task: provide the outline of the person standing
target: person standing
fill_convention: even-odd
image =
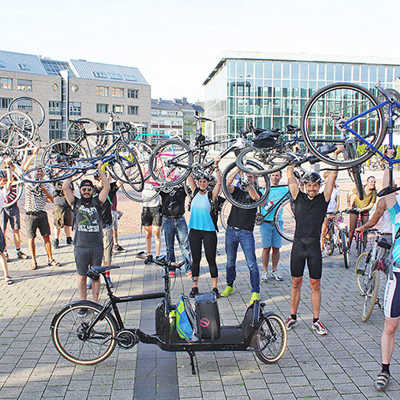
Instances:
[[[320,335],[325,335],[328,333],[326,328],[320,320],[320,313],[321,295],[320,282],[322,274],[322,258],[320,242],[321,230],[328,206],[338,173],[337,169],[331,171],[328,177],[323,192],[319,193],[321,185],[321,176],[316,172],[309,172],[303,177],[305,193],[300,191],[298,182],[294,174],[294,166],[290,165],[287,169],[288,185],[294,204],[294,213],[296,222],[296,226],[290,260],[290,267],[292,279],[292,284],[290,304],[290,315],[285,322],[288,330],[292,329],[297,322],[297,312],[300,301],[304,270],[306,262],[308,267],[312,294],[311,298],[313,315],[312,328]],[[338,146],[335,155],[339,154],[342,150],[342,146]]]
[[[56,227],[56,238],[53,244],[55,249],[59,248],[59,241],[61,230],[63,228],[65,233],[66,239],[66,244],[71,245],[72,243],[71,228],[73,224],[73,215],[72,210],[65,198],[62,188],[62,182],[54,182],[54,192],[53,196],[54,200],[53,219],[54,226]],[[73,187],[70,188],[73,190]]]
[[[118,238],[118,223],[123,214],[123,212],[117,209],[118,203],[118,195],[117,193],[112,202],[111,212],[112,212],[113,235],[114,247],[114,252],[118,253],[122,253],[126,252],[126,248],[125,250],[119,243]]]
[[[261,207],[261,212],[264,217],[263,223],[260,225],[261,239],[261,245],[263,249],[262,254],[263,269],[264,269],[261,280],[266,281],[270,279],[278,281],[283,281],[282,277],[278,274],[277,269],[280,257],[280,249],[282,245],[282,237],[278,232],[274,224],[274,220],[276,211],[276,208],[267,214],[267,212],[264,207]],[[271,185],[269,194],[265,204],[272,206],[278,202],[287,192],[288,190],[287,186],[278,185],[283,175],[280,170],[269,175]],[[272,248],[272,255],[271,259],[272,263],[272,271],[270,276],[268,276],[268,267],[271,250]],[[279,215],[279,223],[284,224]]]
[[[213,190],[209,192],[208,189],[212,177],[209,173],[204,173],[197,178],[197,185],[190,174],[188,182],[193,194],[190,206],[189,235],[189,241],[192,258],[192,288],[189,296],[193,298],[199,294],[198,283],[202,249],[202,244],[204,247],[205,255],[208,263],[212,282],[212,290],[218,299],[220,296],[218,289],[218,270],[216,262],[217,240],[216,229],[217,231],[216,221],[212,219],[211,212],[212,206],[216,201],[221,188],[222,178],[221,172],[218,167],[219,159],[215,160],[217,181]]]
[[[110,185],[108,179],[101,168],[101,163],[97,163],[97,168],[102,184],[102,188],[98,196],[94,198],[94,185],[92,181],[88,179],[83,179],[80,184],[80,192],[81,198],[75,197],[70,186],[72,178],[65,180],[63,184],[63,188],[64,194],[74,213],[74,254],[78,277],[78,286],[79,296],[81,300],[87,300],[87,274],[89,266],[101,265],[103,257],[103,250],[102,223],[101,218],[102,206],[106,200],[110,189]],[[98,301],[100,285],[100,280],[98,279],[93,281],[92,288],[93,297],[94,301]]]
[[[255,242],[253,232],[256,218],[257,208],[246,209],[242,209],[232,205],[227,224],[227,228],[225,236],[225,246],[227,258],[226,273],[227,286],[221,294],[223,298],[231,295],[235,292],[233,287],[236,277],[236,262],[238,247],[240,245],[243,251],[250,274],[250,281],[252,293],[250,303],[251,304],[256,300],[260,300],[260,277],[255,252]],[[259,200],[261,194],[258,188],[256,178],[250,174],[246,174],[248,182],[244,189],[234,185],[234,181],[239,173],[239,181],[242,180],[243,173],[236,167],[227,180],[227,186],[234,199],[241,203],[249,203]]]
[[[162,191],[160,192],[162,204],[162,228],[164,232],[164,236],[166,245],[167,257],[167,261],[171,263],[176,262],[174,247],[175,237],[177,238],[183,258],[185,262],[185,268],[188,276],[192,277],[192,264],[188,238],[188,227],[184,216],[185,210],[185,203],[186,193],[182,184],[181,186],[174,187],[172,191],[166,193]],[[175,275],[174,271],[170,271],[171,276]]]
[[[5,249],[5,238],[3,232],[0,227],[0,263],[3,270],[3,272],[4,280],[7,285],[10,285],[14,283],[12,279],[9,274],[8,267],[7,259],[5,253],[4,255]],[[4,205],[5,199],[5,198],[4,194],[2,190],[0,190],[0,213],[2,210]]]

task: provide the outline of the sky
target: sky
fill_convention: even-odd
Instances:
[[[186,97],[191,101],[203,100],[203,82],[216,65],[222,54],[231,51],[249,51],[333,55],[393,58],[399,58],[400,42],[398,32],[400,13],[400,2],[393,0],[280,0],[200,0],[58,0],[18,0],[17,2],[1,0],[3,37],[0,41],[0,49],[39,55],[61,60],[76,59],[138,67],[151,86],[153,98],[175,98]]]

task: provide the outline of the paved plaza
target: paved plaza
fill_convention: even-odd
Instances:
[[[380,336],[383,323],[383,314],[377,306],[367,324],[360,321],[361,299],[355,286],[354,268],[345,271],[340,254],[325,259],[322,286],[323,297],[321,319],[330,331],[327,337],[319,337],[311,329],[312,316],[308,281],[303,288],[297,327],[290,331],[287,352],[277,364],[264,365],[251,352],[233,352],[197,353],[199,375],[192,377],[189,356],[185,353],[163,352],[154,345],[141,344],[130,350],[116,349],[110,358],[97,366],[87,367],[77,366],[63,359],[56,351],[50,337],[50,323],[53,315],[67,303],[77,299],[77,295],[72,248],[65,246],[55,251],[55,257],[62,263],[61,267],[49,268],[43,247],[39,247],[39,269],[31,272],[29,261],[9,262],[10,271],[16,282],[10,286],[1,284],[0,335],[0,399],[80,399],[144,400],[203,399],[251,399],[255,400],[278,399],[400,399],[400,352],[397,344],[390,368],[394,377],[386,393],[376,393],[373,388],[373,380],[380,366]],[[131,295],[162,288],[161,269],[155,265],[146,265],[134,255],[143,249],[144,236],[123,237],[121,243],[129,252],[115,257],[114,263],[122,268],[112,272],[116,295]],[[223,324],[236,324],[242,320],[250,294],[249,277],[243,254],[240,253],[235,295],[218,301]],[[267,309],[286,317],[289,310],[290,282],[288,269],[290,245],[284,245],[279,269],[285,281],[262,283],[261,295]],[[154,332],[154,309],[158,300],[121,304],[122,313],[128,327],[139,327],[149,333]],[[224,232],[219,233],[218,260],[221,290],[225,283]],[[200,280],[200,292],[211,289],[208,271],[203,264]],[[176,278],[173,288],[173,300],[182,292],[181,280]],[[183,277],[182,282],[187,294],[191,285],[189,278]],[[256,252],[260,261],[261,248]],[[257,244],[260,238],[256,227]],[[106,298],[103,290],[101,300]]]

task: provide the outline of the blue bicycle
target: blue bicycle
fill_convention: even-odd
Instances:
[[[389,141],[389,148],[393,148],[393,135],[394,123],[400,116],[400,95],[395,89],[384,89],[376,85],[378,99],[368,90],[358,85],[347,83],[337,83],[327,86],[316,92],[306,105],[301,122],[302,135],[310,151],[321,160],[331,165],[350,168],[363,163],[375,154],[379,154],[383,160],[387,161],[391,172],[390,177],[390,186],[381,191],[380,196],[400,189],[393,186],[393,164],[400,163],[400,159],[392,159],[379,150],[387,132]],[[325,142],[336,144],[344,144],[346,148],[352,149],[345,158],[334,159],[330,154],[323,154],[318,147]]]

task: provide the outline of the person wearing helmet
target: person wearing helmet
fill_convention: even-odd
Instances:
[[[330,172],[325,185],[323,192],[319,194],[321,185],[321,176],[316,172],[310,172],[303,176],[304,188],[304,192],[300,191],[298,182],[294,174],[294,166],[290,165],[287,169],[288,185],[294,204],[294,210],[296,226],[290,261],[290,266],[292,281],[290,315],[286,320],[286,325],[288,330],[292,329],[295,325],[297,321],[297,312],[299,304],[304,270],[306,262],[309,270],[310,282],[312,293],[312,306],[313,314],[312,329],[321,335],[327,335],[327,329],[319,319],[321,298],[320,283],[322,272],[322,259],[320,243],[321,230],[328,206],[338,173],[336,169]],[[335,153],[336,157],[343,150],[343,146],[337,146]]]

